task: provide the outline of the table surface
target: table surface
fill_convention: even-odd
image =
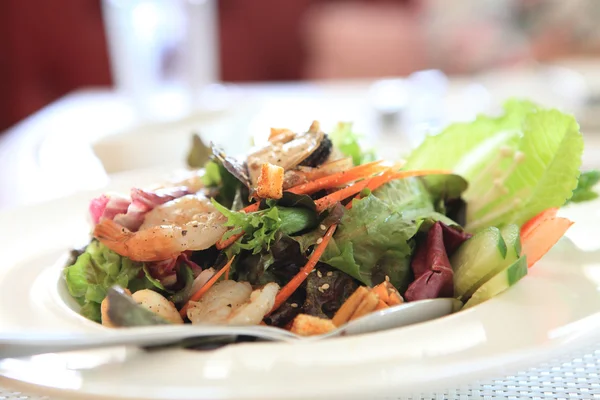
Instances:
[[[0,210],[62,197],[81,190],[99,188],[109,180],[101,163],[91,150],[90,143],[103,137],[133,129],[143,123],[123,97],[107,88],[90,88],[72,93],[44,108],[0,135]],[[600,93],[600,60],[573,63],[579,71],[565,70],[561,67],[536,66],[511,70],[494,71],[474,77],[459,77],[450,79],[440,102],[432,105],[428,115],[423,115],[423,109],[412,107],[415,103],[411,97],[405,113],[414,127],[419,121],[414,118],[438,118],[444,122],[471,118],[477,113],[486,111],[510,97],[527,97],[546,105],[558,107],[575,113],[581,123],[586,143],[585,165],[594,165],[600,158],[600,111],[584,107],[583,101]],[[381,135],[379,115],[373,106],[379,101],[373,98],[374,88],[371,81],[351,81],[238,85],[231,92],[228,119],[232,109],[244,130],[268,129],[272,125],[308,125],[312,119],[323,119],[333,122],[340,120],[354,120],[356,126],[377,143],[390,139],[402,141],[403,133],[392,135]],[[429,90],[428,84],[420,82],[421,92]],[[382,149],[392,149],[388,142]]]
[[[108,89],[85,89],[68,95],[21,122],[0,136],[0,210],[30,204],[68,195],[76,191],[101,187],[110,179],[98,159],[94,155],[89,144],[100,138],[134,128],[142,123],[122,96]],[[374,125],[372,82],[353,82],[243,85],[236,88],[237,107],[246,107],[253,117],[244,121],[262,130],[270,117],[293,118],[304,121],[316,113],[332,120],[354,116],[363,129],[372,129]],[[512,375],[457,388],[450,388],[443,393],[417,393],[410,399],[551,399],[570,398],[587,399],[600,398],[600,346],[592,346],[560,360],[553,360],[525,371],[515,371]],[[524,96],[574,112],[578,117],[587,115],[582,107],[581,94],[568,96],[556,88],[549,89],[547,70],[529,69],[494,72],[474,78],[456,78],[449,81],[443,107],[451,114],[468,118],[509,96]],[[587,148],[584,163],[589,166],[600,167],[600,136],[594,120],[582,126]],[[600,62],[578,64],[579,76],[585,79],[588,97],[600,89]],[[0,388],[0,400],[39,399],[43,397],[12,391],[7,388]]]

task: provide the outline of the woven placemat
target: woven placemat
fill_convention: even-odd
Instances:
[[[535,367],[504,378],[478,382],[472,384],[438,393],[422,393],[407,397],[377,397],[376,400],[462,400],[481,399],[485,400],[500,399],[516,400],[577,399],[600,399],[600,349],[600,343],[560,359],[555,359]],[[58,398],[42,397],[0,388],[0,400],[62,400]]]

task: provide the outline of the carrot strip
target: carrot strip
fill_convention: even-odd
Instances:
[[[551,219],[557,217],[558,208],[551,208],[541,212],[532,218],[522,225],[520,232],[521,240],[523,240],[527,236],[533,231],[547,219]]]
[[[279,308],[298,288],[305,280],[314,269],[320,258],[324,252],[330,240],[334,233],[337,226],[336,224],[330,226],[320,242],[314,250],[305,266],[279,291],[275,299],[274,305],[269,314]]]
[[[323,189],[328,189],[367,177],[372,174],[379,172],[387,168],[378,165],[383,161],[376,161],[369,163],[360,165],[343,172],[336,173],[320,178],[314,181],[303,184],[290,188],[287,191],[297,194],[311,194]]]
[[[241,210],[246,213],[258,211],[260,206],[260,201],[258,201],[254,203]]]
[[[181,308],[180,313],[181,317],[184,318],[187,316],[187,309],[189,308],[190,302],[199,300],[216,282],[224,273],[228,273],[231,266],[236,256],[233,256],[223,268],[222,268],[201,287],[197,292],[193,294],[185,305]]]
[[[215,245],[218,250],[222,250],[230,246],[240,238],[244,235],[244,232],[240,232],[240,233],[232,235],[227,239],[226,240],[220,239]]]
[[[559,217],[551,217],[538,222],[536,227],[530,229],[526,236],[521,236],[522,246],[522,255],[526,256],[528,267],[532,267],[539,260],[562,238],[573,222],[565,218]]]
[[[351,196],[361,192],[368,184],[369,180],[363,180],[359,182],[332,193],[322,198],[315,201],[316,207],[317,212],[321,212],[330,207],[336,203],[341,201]]]

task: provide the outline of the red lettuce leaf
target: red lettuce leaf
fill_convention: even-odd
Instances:
[[[448,258],[464,241],[468,239],[471,235],[465,232],[449,227],[438,221],[432,226],[427,234],[426,240],[421,241],[418,245],[411,264],[415,279],[409,286],[403,297],[408,301],[412,301],[442,297],[453,297],[454,293],[453,278],[453,270]]]

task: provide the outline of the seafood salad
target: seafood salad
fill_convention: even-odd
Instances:
[[[190,168],[185,179],[151,188],[132,188],[129,194],[106,194],[92,200],[89,209],[93,226],[90,244],[76,251],[63,273],[70,294],[81,306],[81,315],[111,328],[153,323],[191,324],[271,325],[303,335],[321,334],[374,311],[418,300],[445,297],[458,299],[469,309],[511,288],[564,234],[573,222],[556,215],[559,208],[568,203],[588,200],[598,196],[591,190],[600,177],[597,171],[580,172],[583,140],[573,116],[521,100],[509,100],[500,116],[480,116],[472,122],[452,124],[436,135],[429,136],[404,160],[380,161],[374,151],[363,148],[349,123],[343,123],[326,133],[316,121],[304,132],[272,128],[267,145],[252,148],[245,156],[230,156],[215,145],[205,146],[197,136],[188,160]],[[130,313],[111,306],[109,289],[118,286],[140,315],[154,318],[132,318]]]

